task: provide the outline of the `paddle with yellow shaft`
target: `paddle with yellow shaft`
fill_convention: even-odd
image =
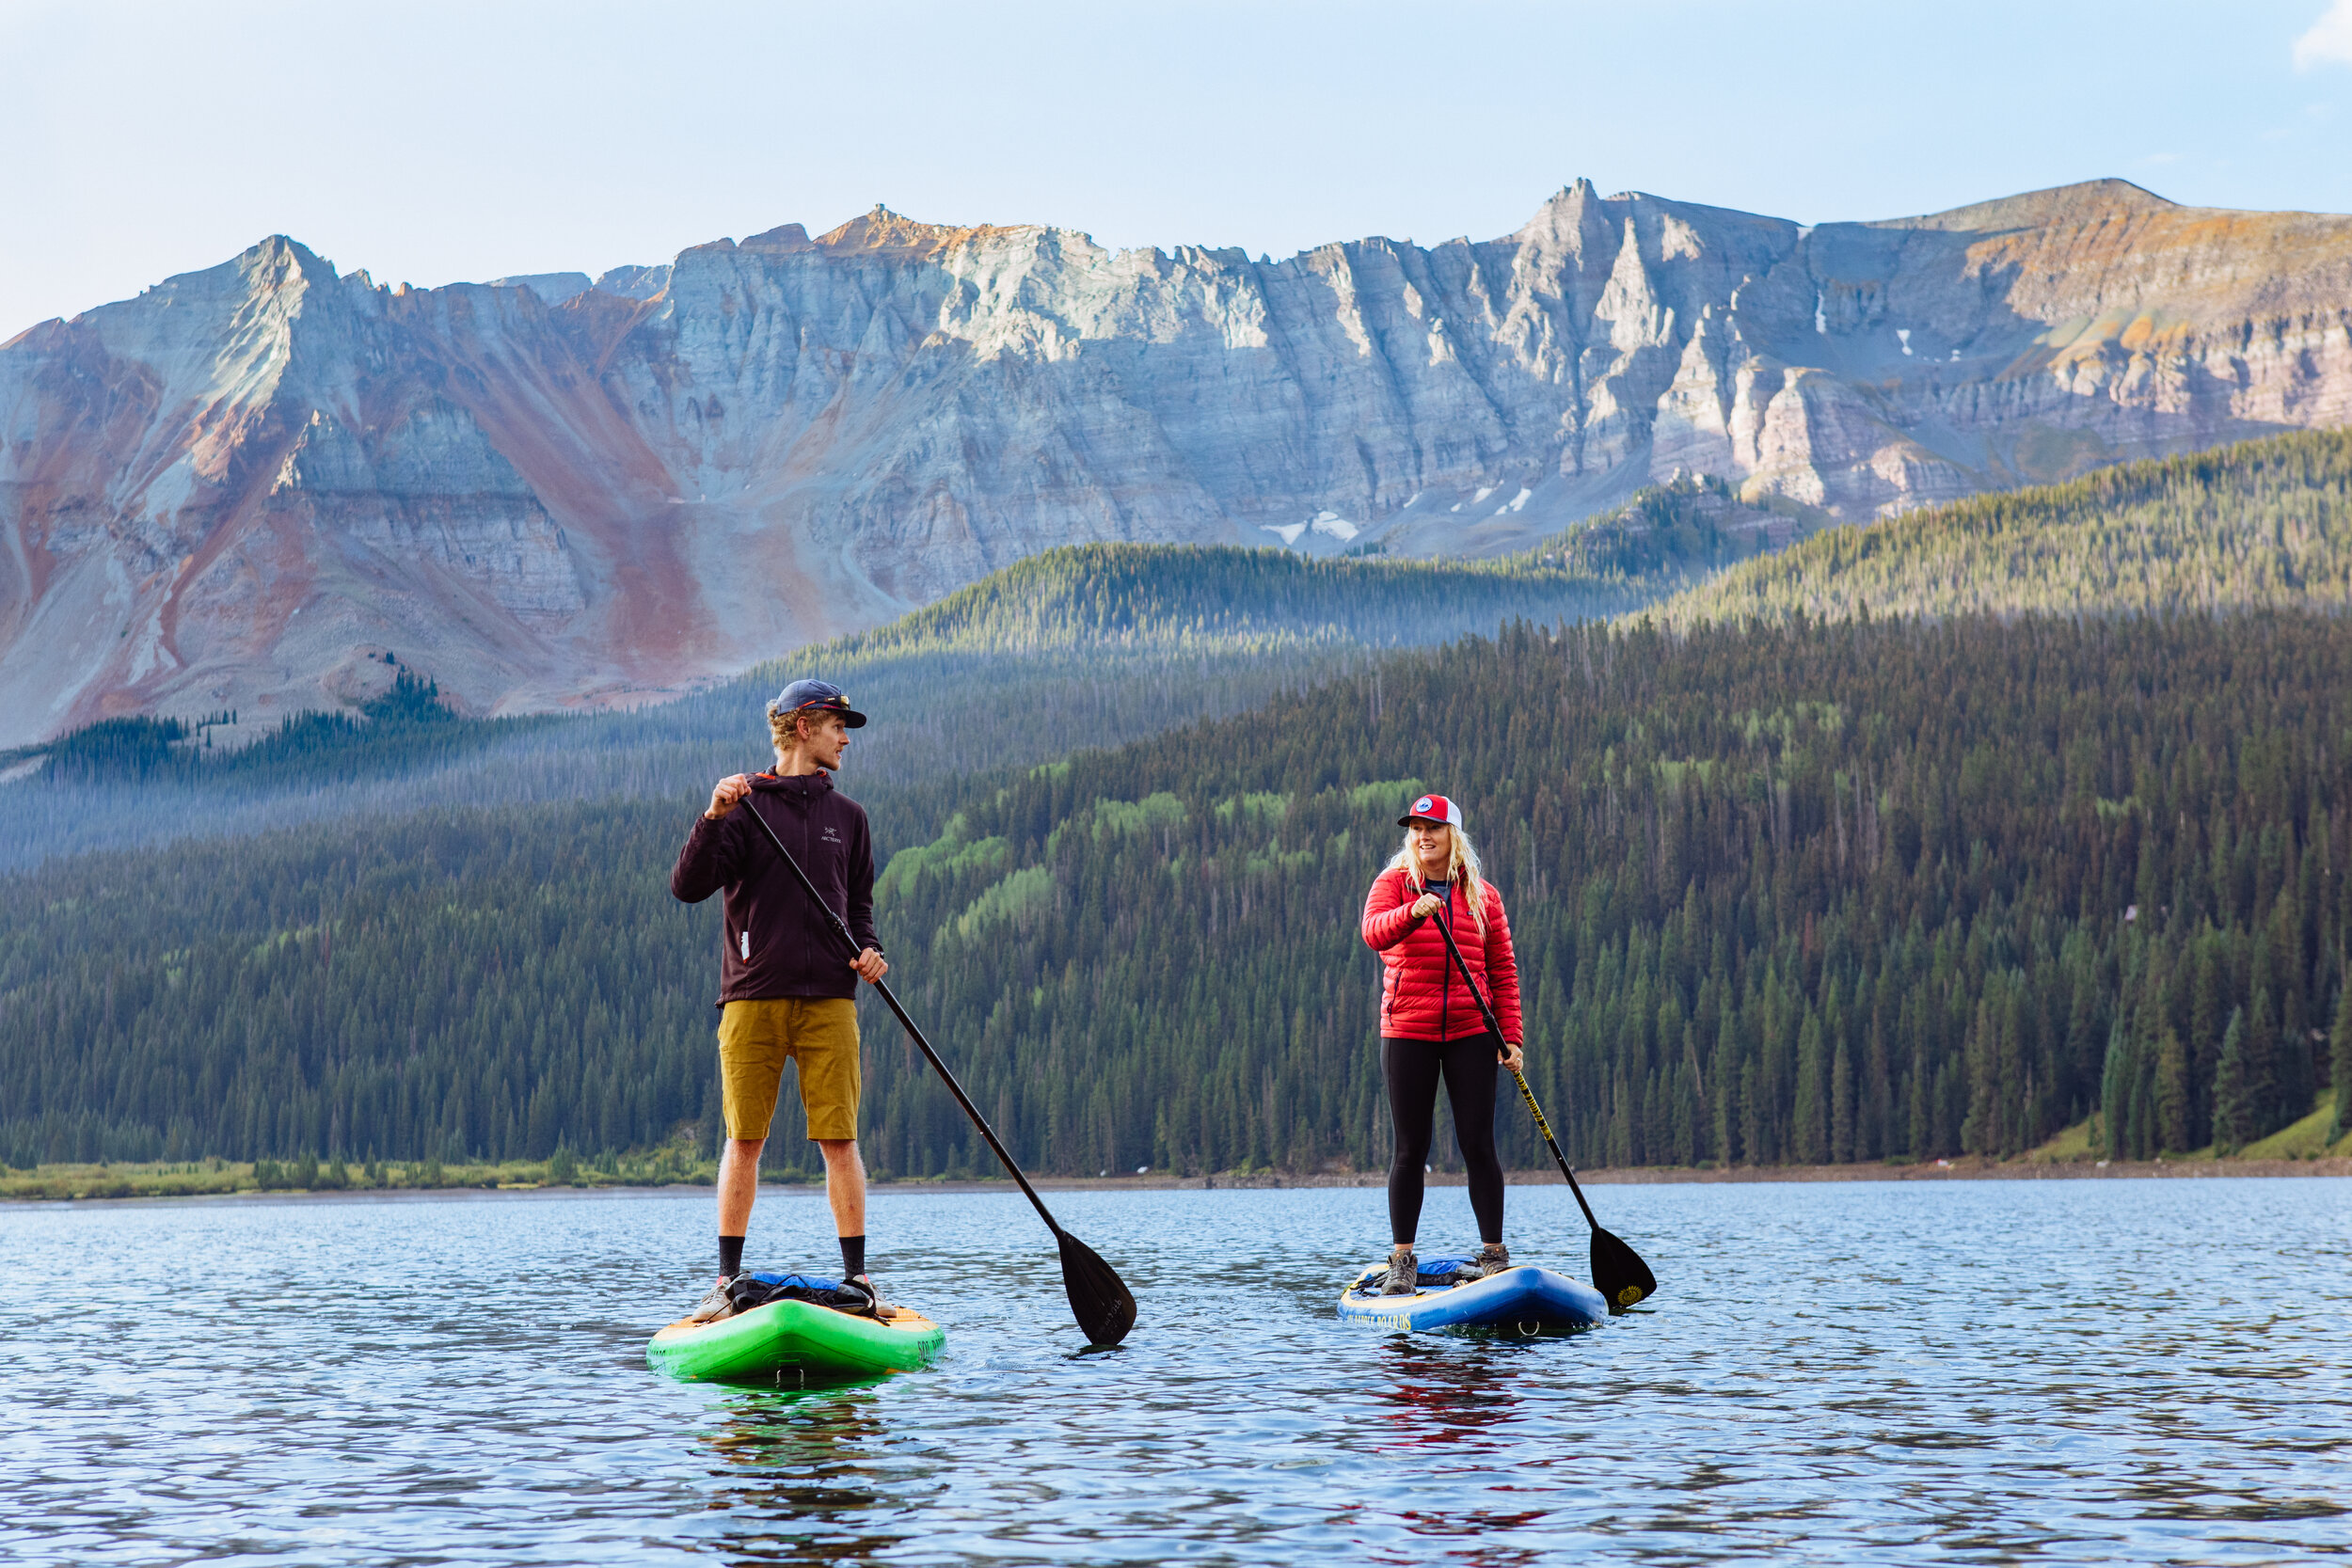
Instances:
[[[1513,1069],[1513,1076],[1545,1142],[1591,1227],[1590,1262],[1593,1284],[1607,1300],[1611,1313],[1619,1315],[1656,1291],[1658,1283],[1649,1268],[1629,1244],[1599,1226],[1523,1074]],[[1485,1021],[1499,1044],[1502,1038],[1500,1023],[1483,990],[1472,976],[1446,920],[1440,917],[1436,923],[1453,960],[1476,999]]]

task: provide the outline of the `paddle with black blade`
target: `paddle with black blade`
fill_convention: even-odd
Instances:
[[[1118,1345],[1133,1328],[1136,1311],[1133,1296],[1115,1271],[1097,1253],[1060,1227],[952,1073],[884,981],[871,981],[896,1018],[1052,1231],[1058,1245],[1067,1295],[1077,1323],[1092,1345]],[[741,803],[854,958],[859,947],[843,920],[825,901],[771,826],[745,797]]]
[[[1600,1227],[1522,1073],[1515,1068],[1511,1072],[1546,1144],[1591,1227],[1590,1263],[1594,1285],[1603,1294],[1613,1314],[1621,1314],[1658,1290],[1654,1274],[1628,1243]],[[1476,1000],[1486,1025],[1498,1042],[1503,1038],[1500,1023],[1483,990],[1473,978],[1446,920],[1435,922],[1453,959]]]

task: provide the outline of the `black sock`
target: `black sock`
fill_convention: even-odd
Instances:
[[[845,1277],[852,1278],[866,1272],[866,1237],[862,1234],[854,1237],[840,1237],[839,1242]]]
[[[722,1235],[719,1239],[719,1272],[722,1277],[731,1278],[740,1272],[745,1237]]]

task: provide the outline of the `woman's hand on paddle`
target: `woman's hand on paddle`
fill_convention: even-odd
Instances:
[[[850,966],[863,978],[870,983],[876,983],[882,979],[889,967],[886,960],[879,951],[869,947],[862,951],[857,958],[850,961]]]
[[[1498,1053],[1499,1062],[1511,1071],[1517,1073],[1523,1069],[1524,1060],[1522,1045],[1506,1043]]]
[[[1436,894],[1424,893],[1410,906],[1410,914],[1415,918],[1425,918],[1441,907],[1442,901]]]
[[[709,807],[704,815],[715,821],[727,816],[750,792],[750,783],[747,775],[738,774],[722,779],[714,787]]]

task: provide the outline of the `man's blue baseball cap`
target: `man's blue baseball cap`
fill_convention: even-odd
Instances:
[[[770,715],[779,716],[813,706],[841,716],[846,728],[863,727],[867,721],[866,717],[851,708],[844,692],[833,684],[819,679],[809,678],[795,681],[787,685],[769,705]]]

